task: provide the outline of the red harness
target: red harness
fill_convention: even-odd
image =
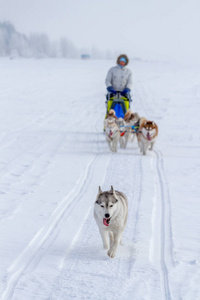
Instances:
[[[108,135],[111,140],[113,138],[111,137],[113,134],[113,133],[110,129],[110,131],[109,135]]]

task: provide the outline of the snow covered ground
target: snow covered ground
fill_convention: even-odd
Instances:
[[[0,63],[0,277],[0,300],[69,300],[73,299],[160,300],[200,300],[200,183],[200,134],[198,122],[200,107],[200,67],[190,67],[166,63],[134,61],[130,63],[134,79],[132,110],[156,122],[159,128],[159,137],[154,151],[145,156],[140,154],[136,143],[128,145],[127,149],[119,149],[117,154],[109,152],[102,129],[105,110],[104,100],[105,88],[104,80],[108,69],[113,65],[113,61],[47,60],[12,60],[1,58]],[[127,227],[124,233],[124,245],[119,247],[115,259],[110,259],[102,248],[102,242],[93,215],[93,207],[99,184],[104,191],[110,189],[110,185],[126,194],[129,201],[129,215]]]

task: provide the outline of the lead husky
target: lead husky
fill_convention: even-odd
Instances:
[[[108,249],[108,254],[112,259],[115,255],[119,243],[123,244],[122,243],[122,235],[126,225],[128,214],[128,199],[123,193],[118,191],[114,191],[113,187],[111,185],[111,190],[109,191],[102,192],[101,187],[99,187],[99,192],[98,192],[94,207],[94,216],[98,226],[99,226],[99,230],[102,238],[103,244],[103,248]]]

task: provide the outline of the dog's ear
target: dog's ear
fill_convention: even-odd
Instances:
[[[115,198],[116,196],[115,191],[113,187],[114,186],[111,186],[111,190],[110,191],[114,196]]]
[[[110,192],[113,194],[114,193],[114,189],[112,185],[111,188]]]
[[[139,120],[140,118],[137,112],[135,114],[136,119]]]
[[[99,194],[102,193],[101,187],[99,185]]]

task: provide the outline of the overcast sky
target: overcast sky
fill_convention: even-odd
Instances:
[[[10,21],[15,27],[17,31],[27,34],[32,33],[47,33],[50,39],[58,39],[64,36],[68,38],[79,48],[90,48],[94,46],[102,50],[106,50],[117,51],[125,53],[130,57],[134,57],[183,60],[185,62],[192,61],[196,61],[200,62],[200,0],[0,0],[0,21]]]

